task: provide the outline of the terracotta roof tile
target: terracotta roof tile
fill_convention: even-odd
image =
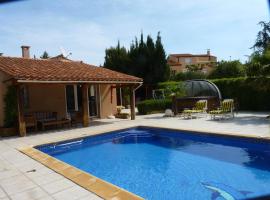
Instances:
[[[171,54],[168,56],[177,57],[210,57],[208,56],[212,57],[216,57],[216,56],[205,54]]]
[[[99,81],[122,82],[141,82],[144,81],[140,78],[133,76],[110,70],[102,67],[98,67],[81,62],[73,61],[48,60],[36,59],[32,59],[9,57],[0,57],[0,70],[6,73],[12,77],[17,80],[30,81],[72,81],[76,82],[83,81]]]

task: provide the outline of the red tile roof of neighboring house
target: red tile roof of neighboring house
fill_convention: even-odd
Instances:
[[[30,82],[35,81],[40,82],[44,81],[45,82],[94,82],[140,82],[144,81],[140,78],[122,73],[110,70],[102,67],[98,67],[81,62],[73,61],[65,61],[50,59],[42,60],[44,59],[30,59],[24,58],[6,57],[0,56],[0,71],[2,71],[9,75],[16,80],[23,82]]]
[[[171,54],[168,56],[179,57],[210,57],[208,56],[212,57],[216,57],[216,56],[205,54]]]

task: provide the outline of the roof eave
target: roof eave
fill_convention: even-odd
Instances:
[[[63,81],[51,80],[53,81],[49,80],[17,80],[18,83],[46,83],[51,84],[55,83],[56,84],[58,83],[63,84],[68,83],[66,84],[75,83],[92,83],[99,84],[97,83],[102,84],[141,84],[144,82],[142,81],[79,81],[81,80],[77,81],[78,80],[70,81]]]

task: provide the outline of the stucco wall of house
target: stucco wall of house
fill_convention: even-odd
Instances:
[[[39,84],[34,85],[28,85],[29,95],[29,108],[25,112],[44,111],[48,111],[57,112],[59,120],[66,117],[66,108],[65,89],[65,85],[53,85],[45,84],[47,85]],[[100,118],[105,118],[110,115],[116,113],[116,107],[117,103],[116,96],[116,91],[117,90],[113,89],[113,97],[111,103],[111,85],[100,85]]]
[[[113,89],[112,92],[112,102],[111,99],[111,85],[107,85],[103,84],[105,85],[100,85],[100,108],[101,106],[100,114],[100,118],[106,118],[107,116],[116,114],[117,109],[116,108],[117,104],[116,93],[116,89]]]
[[[63,85],[58,84],[58,85],[54,84],[50,85],[51,84],[30,84],[28,85],[29,97],[29,107],[25,109],[25,112],[46,111],[53,112],[57,112],[58,119],[65,118],[66,116],[66,109],[65,90],[65,86]]]
[[[6,74],[2,72],[0,72],[0,127],[4,126],[4,105],[5,107],[4,101],[4,97],[7,91],[8,84],[9,86],[10,84],[9,82],[3,83],[3,81],[10,79],[10,78],[11,77]]]

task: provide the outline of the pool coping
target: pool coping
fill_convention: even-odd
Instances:
[[[61,175],[87,190],[94,193],[100,197],[104,199],[117,199],[119,200],[123,199],[138,200],[142,200],[143,198],[122,188],[119,187],[101,179],[93,175],[68,164],[53,157],[34,148],[34,146],[59,143],[59,142],[68,141],[76,139],[82,139],[88,137],[92,137],[98,135],[105,134],[109,132],[117,131],[121,131],[132,128],[149,128],[164,129],[176,131],[182,131],[190,133],[190,134],[211,135],[223,137],[252,139],[256,142],[262,142],[260,141],[270,142],[270,137],[262,137],[251,135],[240,135],[236,133],[228,132],[221,132],[201,131],[189,129],[169,128],[170,127],[150,126],[142,125],[140,126],[136,125],[129,127],[105,130],[77,137],[74,137],[45,142],[31,146],[20,148],[18,150],[33,159],[37,161]]]
[[[76,184],[93,193],[104,199],[115,199],[120,200],[124,199],[137,200],[142,200],[143,198],[124,189],[103,180],[91,174],[81,170],[77,168],[46,154],[32,147],[27,147],[29,148],[20,149],[21,152],[33,159],[37,161],[61,175],[70,180]]]

